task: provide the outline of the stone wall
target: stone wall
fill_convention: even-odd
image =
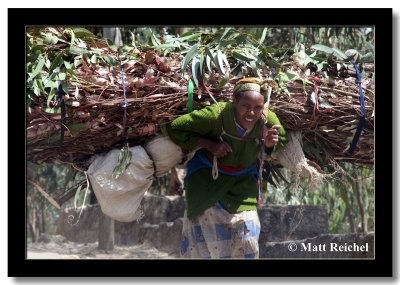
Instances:
[[[258,209],[261,223],[260,246],[260,258],[368,258],[373,257],[373,233],[366,235],[357,234],[343,235],[330,235],[328,231],[328,214],[325,206],[291,206],[285,205],[279,206],[275,205]],[[127,223],[115,221],[115,244],[120,245],[132,245],[150,241],[158,249],[173,254],[179,253],[180,247],[180,241],[184,211],[184,198],[179,196],[159,196],[148,194],[143,199],[142,204],[145,216],[142,220]],[[75,217],[75,222],[78,215],[74,210],[69,210],[60,217],[58,224],[57,234],[61,234],[71,241],[78,242],[96,242],[98,234],[98,219],[100,206],[88,206],[83,212],[79,221],[75,226],[71,221],[71,215]],[[304,244],[319,245],[327,247],[332,243],[355,243],[359,244],[364,243],[369,243],[369,252],[348,252],[300,251]],[[295,243],[298,249],[290,252],[289,247],[290,243]]]

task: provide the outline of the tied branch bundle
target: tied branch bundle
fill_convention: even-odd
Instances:
[[[26,115],[27,125],[27,160],[37,163],[61,161],[62,162],[75,162],[122,145],[127,142],[140,143],[160,132],[160,126],[187,112],[188,96],[187,86],[190,74],[185,76],[180,73],[182,57],[177,56],[161,57],[154,51],[130,50],[123,56],[108,46],[105,41],[93,38],[80,46],[73,47],[60,39],[63,34],[58,30],[53,30],[54,34],[60,33],[58,44],[47,44],[45,49],[41,50],[51,62],[40,66],[40,61],[33,67],[28,80],[29,107]],[[355,150],[351,157],[345,154],[353,138],[360,116],[360,98],[358,84],[353,76],[324,77],[318,74],[318,80],[310,78],[309,69],[301,68],[294,62],[285,65],[284,73],[293,75],[291,79],[278,81],[278,87],[271,97],[269,108],[276,113],[286,129],[303,132],[303,141],[309,148],[307,154],[322,163],[333,159],[365,164],[372,164],[374,155],[374,123],[373,119],[374,95],[372,84],[368,78],[362,82],[365,99],[365,124]],[[193,109],[199,109],[214,102],[210,94],[218,101],[230,101],[234,84],[241,76],[231,76],[228,80],[215,69],[211,74],[205,74],[203,83],[209,90],[205,90],[200,84],[194,91]],[[63,100],[65,104],[65,116],[60,110]],[[265,76],[270,71],[263,69],[259,72]],[[61,62],[58,69],[50,63]],[[58,83],[52,86],[49,82]]]

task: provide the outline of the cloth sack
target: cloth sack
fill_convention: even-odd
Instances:
[[[168,173],[168,171],[180,163],[184,157],[184,153],[183,153],[181,148],[177,145],[167,136],[156,136],[145,143],[144,147],[150,156],[154,163],[155,167],[155,176],[160,177]]]
[[[119,149],[110,150],[106,155],[97,155],[87,171],[93,190],[100,205],[102,212],[115,220],[123,222],[130,222],[141,217],[142,213],[139,207],[145,193],[152,185],[154,172],[153,163],[143,147],[139,146],[135,146],[128,149],[132,152],[132,159],[131,163],[121,176],[116,179],[112,177],[113,171],[118,162]]]

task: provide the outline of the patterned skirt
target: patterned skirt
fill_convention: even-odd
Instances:
[[[220,203],[216,203],[214,206],[207,209],[204,213],[192,220],[188,219],[185,214],[183,225],[181,244],[181,256],[184,258],[211,258],[215,259],[220,258],[250,258],[254,259],[259,257],[259,247],[258,242],[260,231],[260,223],[257,211],[245,211],[234,214],[231,214],[222,207]]]

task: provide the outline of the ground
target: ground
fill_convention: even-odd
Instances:
[[[27,259],[174,259],[179,257],[175,254],[170,254],[158,250],[151,243],[146,243],[130,246],[115,246],[113,250],[108,252],[103,250],[98,249],[98,243],[77,243],[69,241],[64,237],[60,235],[56,235],[52,236],[48,236],[40,242],[28,243],[27,250]]]

